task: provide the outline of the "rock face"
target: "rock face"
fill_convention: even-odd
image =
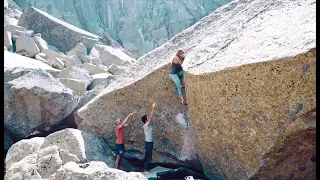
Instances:
[[[36,33],[41,33],[42,37],[50,44],[54,45],[61,51],[68,51],[75,47],[79,42],[83,42],[87,47],[92,47],[93,44],[99,42],[99,37],[95,35],[83,30],[71,25],[52,16],[40,10],[33,7],[30,7],[24,11],[19,20],[18,25],[34,31]]]
[[[316,64],[315,49],[309,52],[300,54],[291,58],[287,58],[266,62],[241,66],[235,69],[195,76],[186,75],[187,95],[189,102],[189,113],[194,123],[196,138],[201,146],[200,155],[202,164],[207,176],[213,179],[246,179],[255,177],[261,179],[288,179],[291,175],[298,179],[313,179],[315,175],[315,163],[310,160],[316,152],[316,118],[310,114],[315,111],[316,105],[315,95],[316,89],[315,70]],[[299,170],[300,167],[306,168],[308,172]]]
[[[85,179],[92,179],[120,177],[126,177],[126,179],[143,179],[143,175],[140,173],[127,173],[123,171],[110,168],[114,166],[114,158],[110,149],[101,136],[74,129],[65,129],[49,135],[45,138],[40,138],[38,137],[26,140],[22,140],[14,144],[8,151],[6,159],[6,164],[7,172],[4,179],[12,179],[16,178],[25,179],[69,179],[66,177],[72,177],[76,179],[80,178]],[[102,177],[97,174],[99,172]]]
[[[211,179],[293,179],[315,179],[315,112],[315,68],[316,64],[315,55],[316,40],[315,11],[315,0],[293,1],[274,0],[270,1],[256,0],[235,1],[220,8],[191,27],[177,35],[165,44],[141,57],[136,65],[127,69],[101,93],[77,111],[77,123],[80,129],[100,133],[111,143],[115,143],[113,129],[115,119],[125,117],[129,112],[136,111],[138,115],[127,129],[127,149],[133,149],[127,156],[139,156],[144,136],[140,116],[149,111],[153,100],[159,104],[154,121],[154,138],[155,162],[162,152],[172,155],[181,163],[185,157],[195,157],[198,144],[198,154],[205,174]],[[183,65],[185,71],[186,95],[189,109],[179,104],[175,86],[168,77],[168,64],[179,49],[185,49],[195,46],[187,55]],[[186,135],[188,131],[194,132],[195,143],[189,140],[184,141],[184,137],[193,138],[193,134]],[[183,150],[187,155],[181,157]],[[189,148],[195,146],[195,151]]]
[[[152,74],[130,86],[103,95],[102,97],[94,98],[93,103],[90,103],[78,110],[76,121],[78,128],[83,130],[97,133],[103,136],[110,145],[115,149],[115,131],[114,133],[115,121],[118,118],[123,118],[132,111],[138,114],[126,129],[126,146],[125,146],[127,153],[124,155],[129,158],[137,158],[143,161],[144,153],[144,135],[141,118],[145,114],[149,113],[152,102],[157,102],[159,105],[155,112],[153,123],[153,131],[154,143],[153,162],[164,163],[181,164],[201,171],[201,166],[197,158],[196,144],[193,137],[193,126],[187,115],[187,110],[186,106],[179,104],[179,101],[173,83],[169,81],[168,72],[168,66],[157,70]],[[161,92],[156,84],[161,84]],[[98,108],[89,108],[91,107],[100,107]]]
[[[56,17],[80,28],[101,36],[106,31],[115,40],[121,44],[127,49],[138,57],[163,44],[176,34],[189,27],[193,24],[219,7],[231,1],[232,0],[208,0],[188,1],[170,0],[172,1],[162,0],[153,1],[147,0],[135,1],[115,0],[112,1],[106,0],[99,1],[95,0],[90,1],[82,0],[76,2],[68,1],[58,1],[54,0],[46,1],[22,0],[15,0],[16,3],[23,9],[33,6],[42,10]]]
[[[77,105],[77,95],[71,90],[62,85],[62,84],[51,75],[41,69],[39,70],[35,70],[11,81],[5,83],[4,116],[4,124],[7,130],[18,139],[22,138],[36,130],[42,130],[60,121],[69,115]]]

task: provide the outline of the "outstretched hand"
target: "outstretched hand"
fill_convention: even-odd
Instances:
[[[156,103],[153,103],[152,106],[154,109],[156,107]]]

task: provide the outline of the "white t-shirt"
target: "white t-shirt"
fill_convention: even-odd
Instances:
[[[146,122],[143,126],[144,130],[145,137],[145,141],[149,142],[153,142],[152,131],[153,128],[152,125],[149,124],[148,126]]]

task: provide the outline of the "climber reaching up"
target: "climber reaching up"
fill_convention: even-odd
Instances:
[[[152,132],[153,128],[151,124],[154,112],[154,108],[156,107],[156,103],[153,103],[152,105],[152,109],[148,117],[147,115],[142,116],[142,122],[144,123],[143,127],[145,136],[145,144],[144,142],[145,150],[144,167],[144,174],[150,174],[149,169],[149,165],[152,159],[153,140]]]
[[[179,96],[181,100],[181,104],[187,105],[186,101],[184,100],[182,92],[183,92],[184,84],[184,75],[183,71],[182,66],[181,66],[184,60],[185,56],[186,53],[191,50],[194,46],[191,47],[184,51],[183,50],[179,50],[176,54],[171,63],[170,72],[169,71],[169,76],[173,82],[174,82],[177,87],[178,92],[178,96]]]
[[[115,129],[116,135],[116,154],[117,156],[115,164],[115,168],[118,169],[121,161],[122,156],[124,153],[125,134],[125,129],[128,125],[128,123],[126,123],[128,120],[130,116],[131,118],[134,114],[135,113],[131,113],[122,121],[119,119],[116,120],[116,125]]]

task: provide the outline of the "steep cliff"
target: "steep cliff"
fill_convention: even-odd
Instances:
[[[171,1],[161,0],[152,1],[146,0],[136,0],[132,1],[118,0],[92,0],[88,1],[84,0],[71,1],[59,0],[42,1],[28,0],[13,0],[23,9],[33,6],[42,10],[50,14],[55,17],[92,33],[102,36],[103,32],[107,32],[112,38],[121,44],[128,50],[139,57],[149,51],[161,45],[175,35],[185,29],[189,27],[203,17],[214,11],[217,8],[231,1],[229,0],[199,0],[195,1],[185,0],[175,0]]]
[[[199,157],[205,173],[210,179],[253,179],[257,178],[286,179],[290,178],[307,179],[315,179],[315,110],[316,104],[315,80],[316,14],[316,0],[293,1],[289,0],[238,0],[225,5],[174,37],[166,43],[141,57],[138,64],[130,68],[96,97],[83,107],[77,111],[77,122],[80,129],[97,132],[114,143],[113,126],[114,120],[132,111],[138,112],[138,120],[131,123],[126,144],[130,144],[128,150],[140,153],[143,140],[143,132],[139,118],[148,111],[152,102],[156,101],[159,105],[154,122],[155,143],[155,151],[167,155],[177,157],[183,149],[198,146],[191,155]],[[188,108],[180,104],[173,85],[168,76],[168,64],[177,50],[187,48],[193,45],[196,47],[187,55],[183,66],[186,73],[186,96],[189,103]],[[195,137],[195,143],[189,144],[181,143],[183,130],[174,125],[181,118],[192,130]],[[175,151],[166,150],[168,146],[181,148]],[[163,132],[169,141],[160,138]],[[178,157],[179,163],[183,162],[184,158]],[[182,119],[179,113],[185,114]]]

